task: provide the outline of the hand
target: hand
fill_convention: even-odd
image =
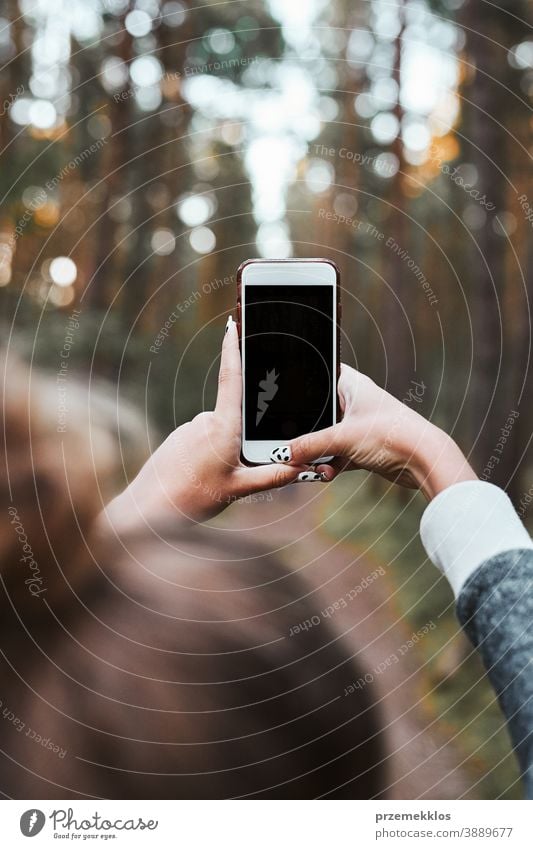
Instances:
[[[364,469],[375,472],[387,479],[407,487],[420,489],[429,500],[452,483],[478,479],[466,459],[451,438],[412,409],[380,388],[370,379],[343,363],[337,390],[344,419],[337,425],[293,440],[288,445],[277,448],[272,455],[272,460],[277,463],[282,456],[284,462],[305,464],[320,456],[335,455],[335,460],[329,465],[316,467],[328,479],[332,479],[338,471]]]
[[[257,492],[284,486],[297,480],[300,473],[307,471],[307,467],[269,465],[246,467],[240,460],[242,418],[241,413],[242,383],[241,364],[236,323],[229,317],[222,349],[217,400],[214,412],[203,412],[173,432],[155,452],[124,492],[107,506],[104,517],[115,529],[128,530],[172,517],[197,522],[202,522],[216,515],[236,499]]]

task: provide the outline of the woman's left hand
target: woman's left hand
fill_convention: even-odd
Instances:
[[[223,342],[215,411],[201,413],[192,420],[176,429],[153,454],[127,489],[111,502],[106,509],[105,517],[116,529],[127,530],[144,525],[149,525],[171,516],[194,522],[201,522],[213,517],[237,499],[254,493],[284,486],[297,480],[299,474],[308,470],[308,466],[286,466],[275,464],[247,467],[240,461],[242,417],[241,409],[242,391],[242,378],[238,334],[236,324],[230,316]]]

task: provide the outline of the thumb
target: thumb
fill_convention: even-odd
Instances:
[[[238,495],[247,495],[253,493],[265,491],[275,488],[279,488],[295,482],[299,479],[299,475],[308,471],[307,466],[275,465],[267,465],[269,464],[251,467],[243,467],[238,470]]]
[[[236,323],[230,314],[226,327],[222,348],[218,385],[218,389],[215,412],[227,419],[240,419],[241,412],[242,382],[241,361],[239,347],[239,341]]]
[[[314,463],[317,459],[327,456],[342,456],[345,452],[345,445],[340,424],[296,438],[286,445],[275,448],[271,454],[271,461],[277,463],[290,463],[298,465]]]

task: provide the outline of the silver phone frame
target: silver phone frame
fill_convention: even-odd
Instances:
[[[338,305],[337,300],[338,269],[334,264],[326,260],[300,259],[296,260],[257,260],[246,263],[242,269],[241,280],[241,346],[242,368],[242,454],[245,461],[250,464],[259,465],[271,463],[271,452],[276,448],[283,445],[286,440],[248,440],[244,439],[245,429],[245,404],[246,400],[245,371],[246,366],[245,339],[246,289],[247,285],[290,285],[296,281],[287,279],[292,275],[303,277],[299,282],[306,285],[331,285],[333,289],[333,328],[337,326]],[[337,357],[337,335],[335,330],[332,335],[333,374],[336,378],[338,368]],[[337,395],[336,390],[332,392],[332,423],[337,424]],[[333,455],[317,458],[310,462],[314,464],[331,462]]]

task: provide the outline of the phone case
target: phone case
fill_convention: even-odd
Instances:
[[[237,270],[237,292],[236,319],[239,341],[239,345],[242,351],[241,324],[241,309],[242,275],[245,268],[251,264],[284,263],[300,262],[319,263],[327,263],[333,266],[335,270],[336,280],[337,309],[336,324],[337,346],[337,383],[340,376],[341,356],[341,333],[340,333],[342,314],[341,296],[340,275],[340,270],[334,261],[322,258],[316,258],[302,259],[299,258],[295,259],[282,259],[278,260],[260,259],[250,259],[243,262]],[[341,421],[342,415],[337,392],[337,408],[336,412],[337,422]],[[241,461],[246,465],[253,465],[243,457],[241,448]]]

